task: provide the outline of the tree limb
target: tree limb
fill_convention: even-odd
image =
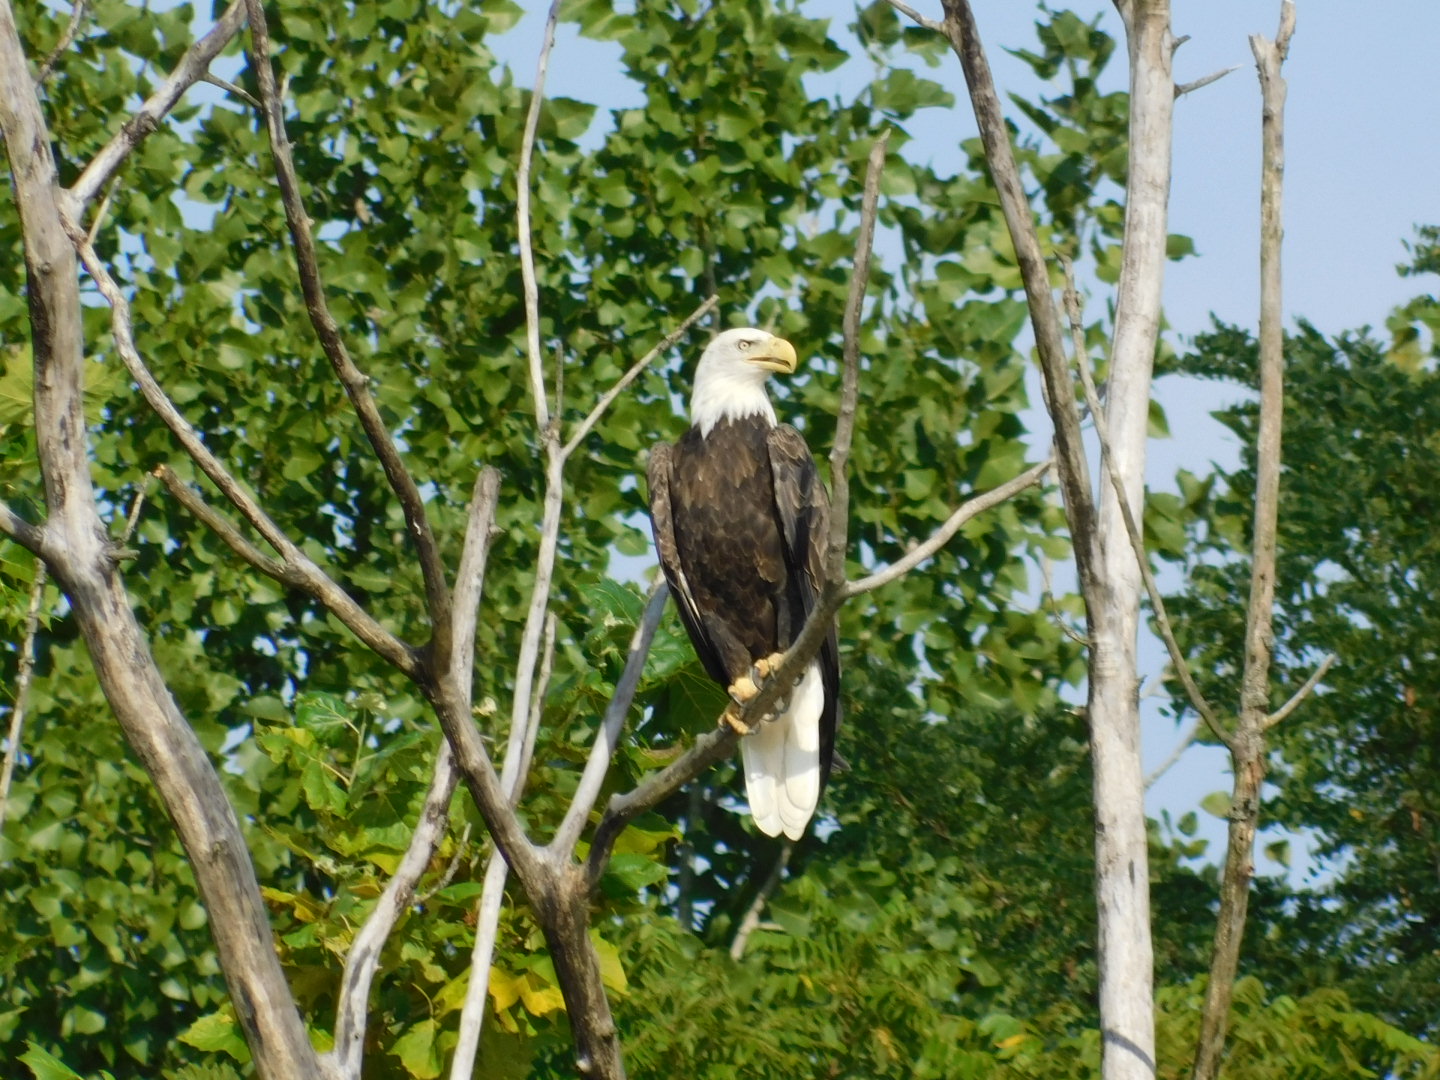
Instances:
[[[841,596],[847,599],[875,590],[906,574],[944,547],[959,529],[979,514],[1011,498],[1023,490],[1036,484],[1053,466],[1053,460],[1047,459],[988,492],[972,498],[961,504],[929,538],[909,550],[901,559],[858,580],[844,583]]]
[[[88,7],[88,0],[74,0],[71,15],[61,36],[42,64],[34,79],[38,87],[47,80],[61,55],[68,49],[75,39]]]
[[[1299,689],[1278,709],[1265,719],[1264,727],[1267,731],[1280,723],[1290,715],[1311,693],[1328,672],[1338,657],[1333,653],[1326,656],[1317,668]]]
[[[1177,84],[1174,89],[1174,95],[1177,99],[1213,83],[1239,69],[1240,65],[1234,65],[1214,72],[1208,75],[1184,84]]]
[[[847,300],[842,320],[843,334],[843,369],[840,407],[830,458],[830,478],[831,492],[825,573],[829,582],[844,581],[848,523],[849,490],[847,465],[853,436],[858,401],[860,320],[866,292],[877,212],[879,180],[884,164],[889,135],[888,127],[875,141],[869,153],[862,197],[860,222]]]
[[[731,960],[738,962],[742,959],[750,936],[759,926],[764,907],[779,884],[794,849],[794,844],[787,839],[782,842],[780,853],[768,875],[742,917],[729,949]]]
[[[48,511],[45,557],[58,584],[65,592],[101,686],[128,741],[164,803],[190,861],[207,912],[221,967],[258,1075],[264,1080],[328,1075],[311,1046],[274,949],[270,924],[238,819],[205,752],[168,691],[118,573],[90,477],[83,399],[84,351],[76,253],[67,233],[51,141],[28,69],[9,0],[0,0],[0,130],[6,148],[24,245],[35,372],[35,431]]]
[[[943,23],[927,18],[900,0],[886,0],[892,8],[909,18],[922,28],[941,33],[945,33]]]
[[[1275,588],[1284,386],[1283,323],[1281,263],[1285,83],[1281,71],[1296,21],[1292,0],[1282,0],[1278,31],[1274,42],[1253,34],[1249,40],[1256,61],[1262,93],[1262,149],[1260,267],[1261,290],[1259,343],[1260,395],[1250,597],[1247,611],[1239,722],[1231,749],[1233,784],[1227,846],[1211,964],[1193,1074],[1194,1080],[1215,1080],[1221,1069],[1253,875],[1254,847],[1267,762],[1266,729],[1273,724],[1268,716]]]
[[[21,517],[0,502],[0,532],[19,544],[32,554],[40,556],[44,553],[46,536],[44,527],[35,525]]]
[[[383,946],[414,894],[415,887],[443,839],[449,806],[459,774],[449,742],[441,741],[420,819],[400,864],[348,952],[336,1010],[336,1038],[332,1055],[335,1068],[342,1077],[359,1078],[368,1012],[368,996]],[[463,672],[451,672],[463,680],[468,691],[475,623],[498,497],[498,472],[485,468],[477,477],[455,596],[455,641],[464,643]],[[288,585],[303,586],[291,568],[256,551],[167,469],[161,469],[161,478],[178,499],[248,562]],[[346,622],[346,612],[330,610]]]
[[[282,113],[282,105],[270,59],[270,38],[261,0],[245,0],[251,27],[253,64],[260,92],[278,185],[292,239],[300,282],[310,320],[320,344],[345,391],[395,495],[399,501],[420,562],[432,635],[431,647],[441,659],[440,668],[448,667],[451,625],[450,598],[442,560],[417,485],[406,468],[369,389],[369,381],[352,360],[326,300],[310,220],[304,209]]]
[[[630,369],[605,393],[575,430],[561,452],[566,459],[572,455],[617,397],[660,356],[671,348],[697,322],[717,306],[718,296],[711,295],[674,330],[632,365]]]
[[[33,678],[35,642],[38,629],[39,610],[46,582],[46,570],[44,561],[37,557],[34,564],[34,575],[20,643],[17,675],[11,707],[3,765],[0,765],[0,830],[2,830],[8,809],[8,797],[21,742],[30,684]]]
[[[601,790],[627,714],[632,702],[669,595],[662,576],[657,576],[656,582],[652,585],[644,613],[633,637],[625,665],[596,735],[583,773],[565,816],[550,845],[551,852],[556,854],[573,852]]]
[[[1172,665],[1192,705],[1215,737],[1229,747],[1234,737],[1224,726],[1194,679],[1188,661],[1179,645],[1146,553],[1142,534],[1125,494],[1125,487],[1112,453],[1106,413],[1100,402],[1084,343],[1078,294],[1069,260],[1062,256],[1060,260],[1066,277],[1064,300],[1070,320],[1075,360],[1087,406],[1092,415],[1101,449],[1101,466],[1112,486],[1128,539],[1154,614],[1157,628],[1170,656]]]
[[[217,514],[207,508],[165,467],[158,474],[172,494],[206,522],[237,554],[267,574],[311,594],[333,612],[370,647],[404,673],[413,676],[418,669],[412,650],[379,626],[293,543],[207,446],[156,381],[135,345],[130,303],[92,246],[88,237],[73,220],[62,216],[63,224],[84,265],[111,308],[111,327],[116,349],[147,403],[168,427],[191,459],[280,555],[285,574],[278,573],[276,564],[259,553]]]
[[[82,217],[85,207],[116,173],[127,158],[159,124],[191,86],[205,77],[210,64],[238,33],[245,21],[245,0],[234,0],[210,30],[189,48],[168,78],[164,81],[89,163],[62,198],[62,205],[71,218],[77,221]]]
[[[537,428],[543,433],[550,427],[550,420],[544,384],[543,359],[540,340],[539,301],[531,228],[531,208],[530,175],[549,56],[553,47],[560,0],[554,0],[547,15],[534,85],[532,89],[517,166],[517,218],[521,272],[526,321],[526,348]]]
[[[331,1053],[338,1075],[354,1080],[361,1077],[370,988],[386,941],[414,897],[416,886],[444,838],[448,823],[449,808],[459,775],[450,745],[442,738],[421,813],[405,853],[363,926],[350,945],[340,986],[336,1012],[334,1045]]]
[[[1010,134],[968,0],[943,0],[945,16],[941,29],[961,63],[992,178],[1015,251],[1026,294],[1046,395],[1055,429],[1057,471],[1071,529],[1079,580],[1088,607],[1098,588],[1098,558],[1094,522],[1095,509],[1080,428],[1080,420],[1063,343],[1060,318],[1051,292],[1048,269],[1010,140]]]

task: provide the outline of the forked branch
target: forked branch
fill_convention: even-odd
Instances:
[[[252,61],[260,91],[277,181],[294,248],[299,279],[307,310],[318,340],[347,395],[393,492],[399,501],[420,562],[432,632],[432,647],[446,668],[450,650],[450,600],[443,564],[418,487],[408,472],[369,389],[369,381],[353,361],[326,300],[310,219],[305,211],[283,117],[283,106],[270,58],[270,38],[261,0],[244,0],[251,24]]]

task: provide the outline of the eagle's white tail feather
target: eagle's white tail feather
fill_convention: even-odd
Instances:
[[[824,705],[824,685],[818,662],[812,662],[794,691],[788,709],[740,741],[751,813],[759,830],[773,837],[783,831],[791,840],[799,840],[819,801],[821,776],[820,753],[820,718]]]

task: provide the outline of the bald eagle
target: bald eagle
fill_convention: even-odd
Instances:
[[[790,342],[756,328],[721,332],[704,351],[697,367],[690,407],[691,427],[676,444],[654,446],[647,470],[652,525],[658,554],[682,621],[705,668],[738,705],[754,696],[759,682],[799,634],[818,599],[823,581],[829,502],[806,443],[795,428],[778,423],[764,385],[771,372],[794,373],[797,354]],[[739,731],[750,811],[760,831],[799,840],[814,812],[830,771],[838,716],[839,663],[834,625],[823,647],[774,714],[752,730],[744,729],[733,706],[722,718]]]

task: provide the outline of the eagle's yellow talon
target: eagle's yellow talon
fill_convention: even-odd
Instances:
[[[753,699],[759,692],[759,687],[750,674],[740,676],[733,681],[728,689],[728,693],[733,702],[742,705]]]
[[[729,727],[738,734],[742,736],[750,735],[754,729],[747,725],[740,717],[741,708],[738,704],[732,703],[722,712],[720,719],[720,725]]]

